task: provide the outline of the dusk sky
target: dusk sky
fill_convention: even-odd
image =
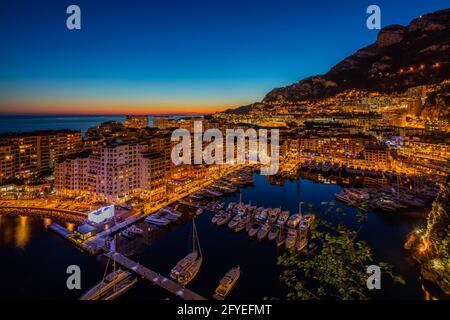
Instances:
[[[326,72],[333,65],[362,47],[374,43],[378,31],[366,29],[366,8],[371,4],[380,5],[382,15],[382,26],[396,23],[404,25],[420,15],[449,7],[450,0],[394,1],[372,1],[358,0],[336,1],[295,1],[233,0],[185,1],[120,0],[116,1],[94,0],[37,0],[33,1],[13,0],[2,0],[0,14],[0,113],[49,113],[60,114],[95,113],[99,114],[116,113],[177,113],[210,112],[261,100],[272,88],[287,85],[305,77]],[[71,4],[80,5],[82,29],[69,31],[66,27],[66,8]]]

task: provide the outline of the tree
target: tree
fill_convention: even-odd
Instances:
[[[374,263],[370,247],[363,241],[357,239],[358,232],[347,228],[343,223],[334,228],[327,221],[317,219],[311,228],[310,237],[310,243],[305,251],[299,254],[293,251],[286,253],[278,258],[278,263],[285,268],[280,277],[282,282],[287,286],[288,292],[287,298],[304,300],[319,299],[365,300],[370,298],[370,292],[365,285],[369,275],[366,272],[367,266],[375,264],[381,268],[383,274],[393,278],[395,282],[404,283],[402,278],[393,274],[391,265],[382,262]]]

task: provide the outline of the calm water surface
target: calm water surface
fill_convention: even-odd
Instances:
[[[0,280],[1,285],[0,297],[19,298],[62,299],[73,299],[79,297],[80,291],[68,291],[65,286],[67,265],[75,264],[82,268],[83,289],[87,289],[101,279],[105,266],[104,259],[90,256],[81,252],[65,240],[45,229],[45,221],[39,218],[0,216]],[[199,274],[188,287],[205,297],[210,298],[219,280],[230,267],[241,265],[242,277],[229,298],[242,299],[284,296],[284,289],[278,279],[281,269],[276,263],[277,257],[281,252],[273,244],[252,240],[243,232],[237,234],[224,227],[217,227],[210,222],[212,214],[206,212],[197,221],[198,233],[204,257],[204,261]],[[387,261],[394,265],[394,270],[405,278],[407,284],[403,286],[384,282],[379,293],[379,298],[423,299],[424,296],[416,267],[403,247],[404,240],[409,231],[418,224],[423,223],[422,219],[415,219],[408,217],[387,215],[369,212],[368,219],[364,224],[360,234],[361,238],[369,243],[377,260]],[[359,226],[355,216],[356,210],[345,206],[338,202],[330,206],[329,202],[334,200],[334,194],[342,189],[340,185],[318,183],[305,179],[285,182],[284,186],[271,185],[265,176],[255,175],[255,186],[242,189],[243,202],[250,201],[258,206],[277,207],[297,213],[299,200],[305,202],[304,210],[312,209],[323,217],[335,223],[343,220],[348,225],[355,228]],[[169,229],[150,228],[144,221],[140,225],[145,231],[145,236],[132,240],[121,240],[119,244],[120,251],[133,259],[162,274],[167,275],[176,262],[188,253],[191,247],[192,225],[189,221]],[[141,281],[121,299],[146,299],[175,298],[145,281]],[[239,195],[226,198],[227,202],[238,201]],[[338,207],[343,208],[345,213],[335,212]]]

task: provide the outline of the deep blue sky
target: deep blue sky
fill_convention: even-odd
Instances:
[[[371,4],[380,5],[382,13],[382,26],[396,23],[405,24],[422,14],[449,7],[450,0],[390,1],[375,0],[316,1],[212,0],[207,1],[97,0],[37,0],[33,1],[13,0],[2,0],[0,6],[0,112],[53,112],[56,104],[61,112],[95,110],[116,112],[112,105],[129,105],[142,111],[167,112],[185,108],[187,112],[207,107],[238,105],[262,99],[265,93],[274,87],[286,85],[311,75],[323,73],[336,63],[358,49],[375,41],[378,31],[366,29],[366,7]],[[71,4],[80,5],[82,14],[82,31],[70,31],[66,29],[66,7]]]

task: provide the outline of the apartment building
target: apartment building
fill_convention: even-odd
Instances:
[[[365,146],[364,153],[363,153],[365,161],[380,165],[384,165],[389,164],[390,160],[390,153],[388,147],[384,145],[374,144],[369,144]]]
[[[81,131],[63,130],[55,131],[36,131],[28,133],[8,133],[0,135],[0,160],[1,164],[0,171],[0,183],[15,178],[25,178],[54,168],[56,162],[58,158],[80,150],[82,146],[82,136]]]
[[[142,129],[147,128],[149,124],[149,120],[148,116],[144,115],[127,115],[126,118],[124,122],[124,126],[127,128]]]
[[[158,199],[165,194],[165,179],[170,169],[170,161],[164,153],[156,151],[142,142],[138,143],[119,140],[115,140],[96,146],[88,151],[71,155],[63,159],[57,164],[54,172],[55,176],[55,189],[58,193],[71,195],[86,194],[91,194],[112,202],[139,191],[148,191],[149,197]]]

